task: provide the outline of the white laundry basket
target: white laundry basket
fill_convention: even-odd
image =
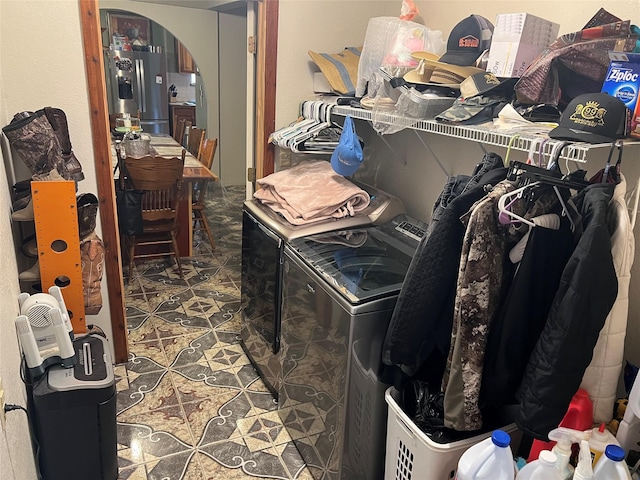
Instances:
[[[442,444],[433,441],[413,423],[398,404],[399,393],[393,386],[385,392],[385,399],[388,405],[387,433],[384,480],[451,480],[455,478],[458,461],[466,449],[492,435],[492,430],[484,434],[454,442]],[[512,436],[511,451],[516,451],[521,438],[521,434],[514,423],[501,428]]]

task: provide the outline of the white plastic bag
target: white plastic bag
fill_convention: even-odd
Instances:
[[[381,66],[393,76],[401,77],[408,71],[416,67],[419,62],[410,55],[415,51],[426,51],[439,55],[443,54],[446,48],[446,42],[442,39],[442,31],[434,31],[421,24],[394,17],[377,17],[369,20],[358,68],[358,77],[356,89],[356,97],[364,96],[367,84],[373,73],[378,71]]]

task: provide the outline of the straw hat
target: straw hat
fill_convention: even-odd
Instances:
[[[420,61],[418,67],[404,75],[404,80],[410,83],[459,89],[462,82],[467,78],[475,74],[484,72],[484,70],[474,67],[452,65],[438,61],[438,56],[429,52],[415,52],[411,55]]]

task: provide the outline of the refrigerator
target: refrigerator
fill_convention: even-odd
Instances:
[[[110,50],[105,52],[105,68],[109,114],[129,113],[133,116],[140,116],[140,122],[143,131],[149,133],[162,133],[169,134],[169,111],[165,53]]]

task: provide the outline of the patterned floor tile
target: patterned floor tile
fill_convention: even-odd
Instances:
[[[128,372],[128,388],[119,390],[116,403],[118,415],[126,411],[143,402],[142,408],[149,410],[157,409],[162,407],[178,405],[178,395],[172,382],[169,372],[165,370],[158,371],[137,375],[133,372]]]
[[[136,343],[132,342],[129,346],[129,360],[126,366],[128,370],[141,373],[160,370],[169,366],[165,353],[159,340],[153,340],[151,341],[138,342]]]
[[[158,334],[155,328],[152,314],[143,316],[133,317],[127,319],[128,337],[130,343],[138,343],[147,342],[159,339]]]
[[[276,480],[311,480],[311,476],[277,412],[277,404],[256,372],[240,345],[241,218],[244,187],[218,187],[208,190],[207,211],[216,242],[214,249],[198,233],[194,237],[194,256],[182,260],[184,277],[180,278],[175,262],[170,258],[137,263],[132,280],[125,288],[130,351],[129,362],[116,366],[119,479],[124,480],[245,480],[258,478]]]

